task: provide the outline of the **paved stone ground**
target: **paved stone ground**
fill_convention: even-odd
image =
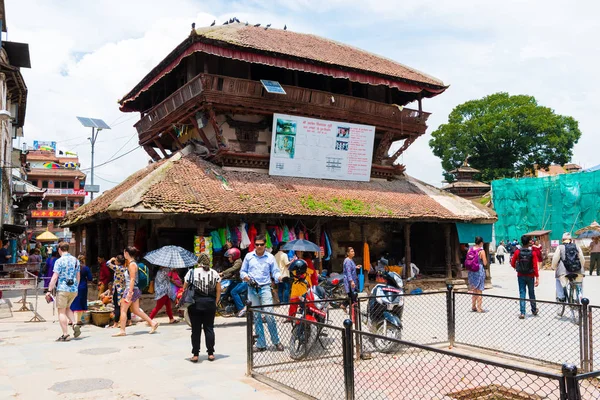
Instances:
[[[111,338],[115,330],[86,325],[80,338],[67,343],[53,342],[60,334],[60,329],[52,314],[52,308],[40,299],[40,312],[48,321],[43,323],[24,323],[32,317],[30,312],[15,313],[12,318],[0,319],[0,398],[31,399],[125,399],[129,398],[148,399],[193,399],[212,398],[277,399],[288,398],[284,394],[245,376],[246,365],[244,320],[217,318],[217,361],[211,363],[206,360],[206,353],[201,354],[201,362],[193,365],[185,360],[190,356],[189,329],[186,324],[166,325],[166,317],[157,318],[162,324],[156,335],[147,335],[148,328],[140,324],[128,330],[129,336],[122,338]],[[484,293],[511,296],[518,296],[516,273],[507,265],[492,265],[493,288]],[[541,271],[541,286],[537,289],[538,299],[554,300],[554,271]],[[584,290],[593,305],[600,305],[599,277],[585,277]],[[447,332],[434,315],[422,313],[423,327],[440,325],[440,330],[426,339],[434,341]],[[518,306],[515,302],[515,310],[505,310],[509,317],[514,317],[514,323],[530,323],[534,320],[529,314],[525,321],[517,320]],[[417,337],[419,330],[406,330],[407,337]],[[5,292],[14,302],[18,297]],[[491,314],[480,316],[489,319]]]

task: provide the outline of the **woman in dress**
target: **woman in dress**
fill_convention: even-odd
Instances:
[[[90,268],[86,265],[86,261],[85,256],[79,254],[78,259],[80,265],[80,280],[78,284],[78,292],[77,296],[69,308],[74,312],[77,324],[80,324],[81,318],[81,314],[88,309],[87,305],[88,291],[88,282],[93,280],[92,274]]]
[[[155,296],[156,304],[149,317],[153,319],[162,308],[166,306],[166,312],[170,322],[168,323],[172,324],[180,322],[174,318],[172,310],[170,294],[172,293],[171,282],[169,275],[170,268],[160,267],[160,268],[156,275],[154,282]]]
[[[138,268],[135,257],[137,256],[139,252],[135,246],[128,246],[124,251],[124,256],[128,264],[125,273],[126,287],[120,303],[121,313],[119,322],[120,332],[112,336],[115,337],[119,337],[126,336],[126,316],[127,310],[131,308],[131,311],[136,315],[148,323],[151,327],[150,334],[155,333],[160,323],[152,321],[146,313],[140,309],[139,305],[141,296],[142,295],[141,291],[136,285],[138,278]]]
[[[207,254],[200,254],[198,261],[198,267],[189,270],[184,279],[184,291],[188,286],[192,285],[194,289],[194,303],[188,307],[188,312],[190,317],[192,328],[191,338],[192,346],[192,356],[189,360],[194,363],[198,362],[202,329],[204,331],[206,347],[209,361],[215,361],[214,350],[215,341],[214,326],[214,322],[216,311],[216,305],[221,293],[220,276],[216,271],[210,268],[210,260]]]
[[[51,255],[52,256],[48,258],[46,262],[46,272],[44,282],[44,287],[47,291],[48,286],[53,274],[54,265],[59,256],[57,251],[53,251]]]
[[[343,263],[344,288],[347,294],[351,303],[350,304],[354,303],[356,300],[356,294],[358,291],[358,281],[357,270],[361,268],[361,265],[356,265],[353,259],[355,255],[355,251],[352,247],[348,247],[346,251],[346,258]]]
[[[112,295],[114,307],[114,323],[113,328],[118,328],[121,314],[120,304],[126,285],[125,273],[126,269],[125,265],[126,261],[123,255],[119,255],[110,259],[106,264],[114,273],[114,278],[113,282]],[[131,326],[131,312],[128,308],[126,315],[127,319],[127,326]]]
[[[481,313],[483,312],[482,305],[482,297],[481,295],[484,289],[486,274],[484,266],[487,265],[487,258],[483,246],[484,242],[482,237],[475,237],[475,246],[470,251],[476,251],[477,253],[480,267],[478,271],[468,271],[468,281],[472,296],[472,311]]]

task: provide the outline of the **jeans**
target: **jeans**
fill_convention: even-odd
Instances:
[[[205,343],[208,355],[214,354],[215,337],[214,330],[214,322],[216,310],[217,309],[197,310],[195,305],[194,304],[188,307],[188,311],[192,327],[191,339],[192,347],[192,353],[194,356],[198,356],[200,348],[201,335],[203,329],[205,336]]]
[[[532,313],[536,313],[537,309],[536,307],[534,287],[535,278],[533,277],[518,276],[519,295],[521,300],[520,303],[520,313],[525,316],[526,310],[526,303],[524,299],[526,298],[526,291],[530,292],[529,293],[529,297],[531,301],[531,307]]]
[[[237,311],[241,311],[245,306],[244,302],[242,301],[241,294],[242,294],[248,291],[248,284],[245,282],[239,282],[241,283],[237,283],[231,291],[231,295],[235,304]]]
[[[280,303],[288,303],[290,298],[290,294],[291,286],[290,282],[282,282],[278,284],[278,295]]]
[[[253,306],[264,305],[272,305],[273,301],[270,284],[261,286],[257,289],[252,288],[248,288],[248,297]],[[260,312],[254,312],[254,325],[257,338],[257,348],[265,348],[267,347],[263,324],[262,321],[262,316]],[[277,345],[280,343],[275,318],[271,315],[266,315],[266,319],[267,325],[273,345]],[[264,312],[273,312],[273,307],[265,307]]]

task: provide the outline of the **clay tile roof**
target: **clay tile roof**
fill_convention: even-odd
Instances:
[[[146,169],[129,178],[123,183],[87,205],[68,214],[66,224],[80,223],[100,213],[129,213],[133,215],[143,215],[148,213],[185,214],[208,217],[218,215],[285,215],[302,217],[317,216],[373,218],[415,220],[464,221],[495,221],[495,214],[491,210],[478,207],[471,202],[410,178],[389,181],[377,180],[365,182],[338,181],[270,176],[264,173],[225,170],[192,154],[183,156],[179,153],[167,161],[161,162],[151,174]]]
[[[387,58],[348,45],[315,35],[277,29],[266,29],[240,24],[232,24],[228,25],[200,28],[195,30],[199,36],[251,49],[280,54],[316,61],[326,64],[347,67],[369,72],[440,86],[445,86],[442,81],[417,70]]]
[[[426,90],[424,96],[431,97],[448,89],[441,80],[388,58],[345,44],[314,35],[270,28],[266,30],[262,27],[246,26],[242,24],[229,24],[197,29],[162,61],[134,88],[119,101],[122,105],[134,99],[159,77],[170,71],[185,57],[196,51],[202,51],[213,54],[260,64],[275,65],[284,68],[315,72],[300,66],[295,61],[320,66],[318,73],[341,78],[335,71],[352,71],[369,76],[381,77],[386,80],[375,80],[373,84],[388,84],[391,80],[412,83]],[[288,61],[283,63],[274,63],[269,57]],[[365,83],[363,78],[350,79]]]

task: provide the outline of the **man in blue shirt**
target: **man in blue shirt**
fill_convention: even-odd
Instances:
[[[77,295],[78,291],[78,284],[80,280],[80,263],[75,257],[69,254],[69,244],[65,242],[61,242],[58,246],[58,251],[61,257],[55,262],[52,278],[49,285],[49,294],[56,287],[57,291],[56,300],[56,306],[58,310],[59,321],[63,335],[56,340],[59,341],[69,341],[68,326],[68,321],[71,321],[74,331],[74,338],[80,337],[81,332],[73,312],[70,307]]]
[[[282,278],[279,268],[273,255],[265,251],[266,237],[262,234],[256,236],[254,243],[256,247],[255,251],[248,253],[244,259],[240,272],[241,279],[246,282],[254,281],[256,285],[250,284],[248,288],[248,297],[253,306],[272,305],[273,301],[271,289],[271,277],[278,282],[282,282]],[[257,345],[254,351],[265,351],[267,347],[262,318],[260,313],[256,312],[254,316],[254,323],[257,336]],[[275,320],[272,315],[267,315],[266,320],[272,343],[275,345],[277,351],[283,351],[284,349],[280,341]],[[273,312],[272,307],[264,307],[265,312]]]
[[[1,249],[0,247],[0,264],[4,264],[9,262],[12,257],[11,253],[9,250],[9,240],[5,240]]]

